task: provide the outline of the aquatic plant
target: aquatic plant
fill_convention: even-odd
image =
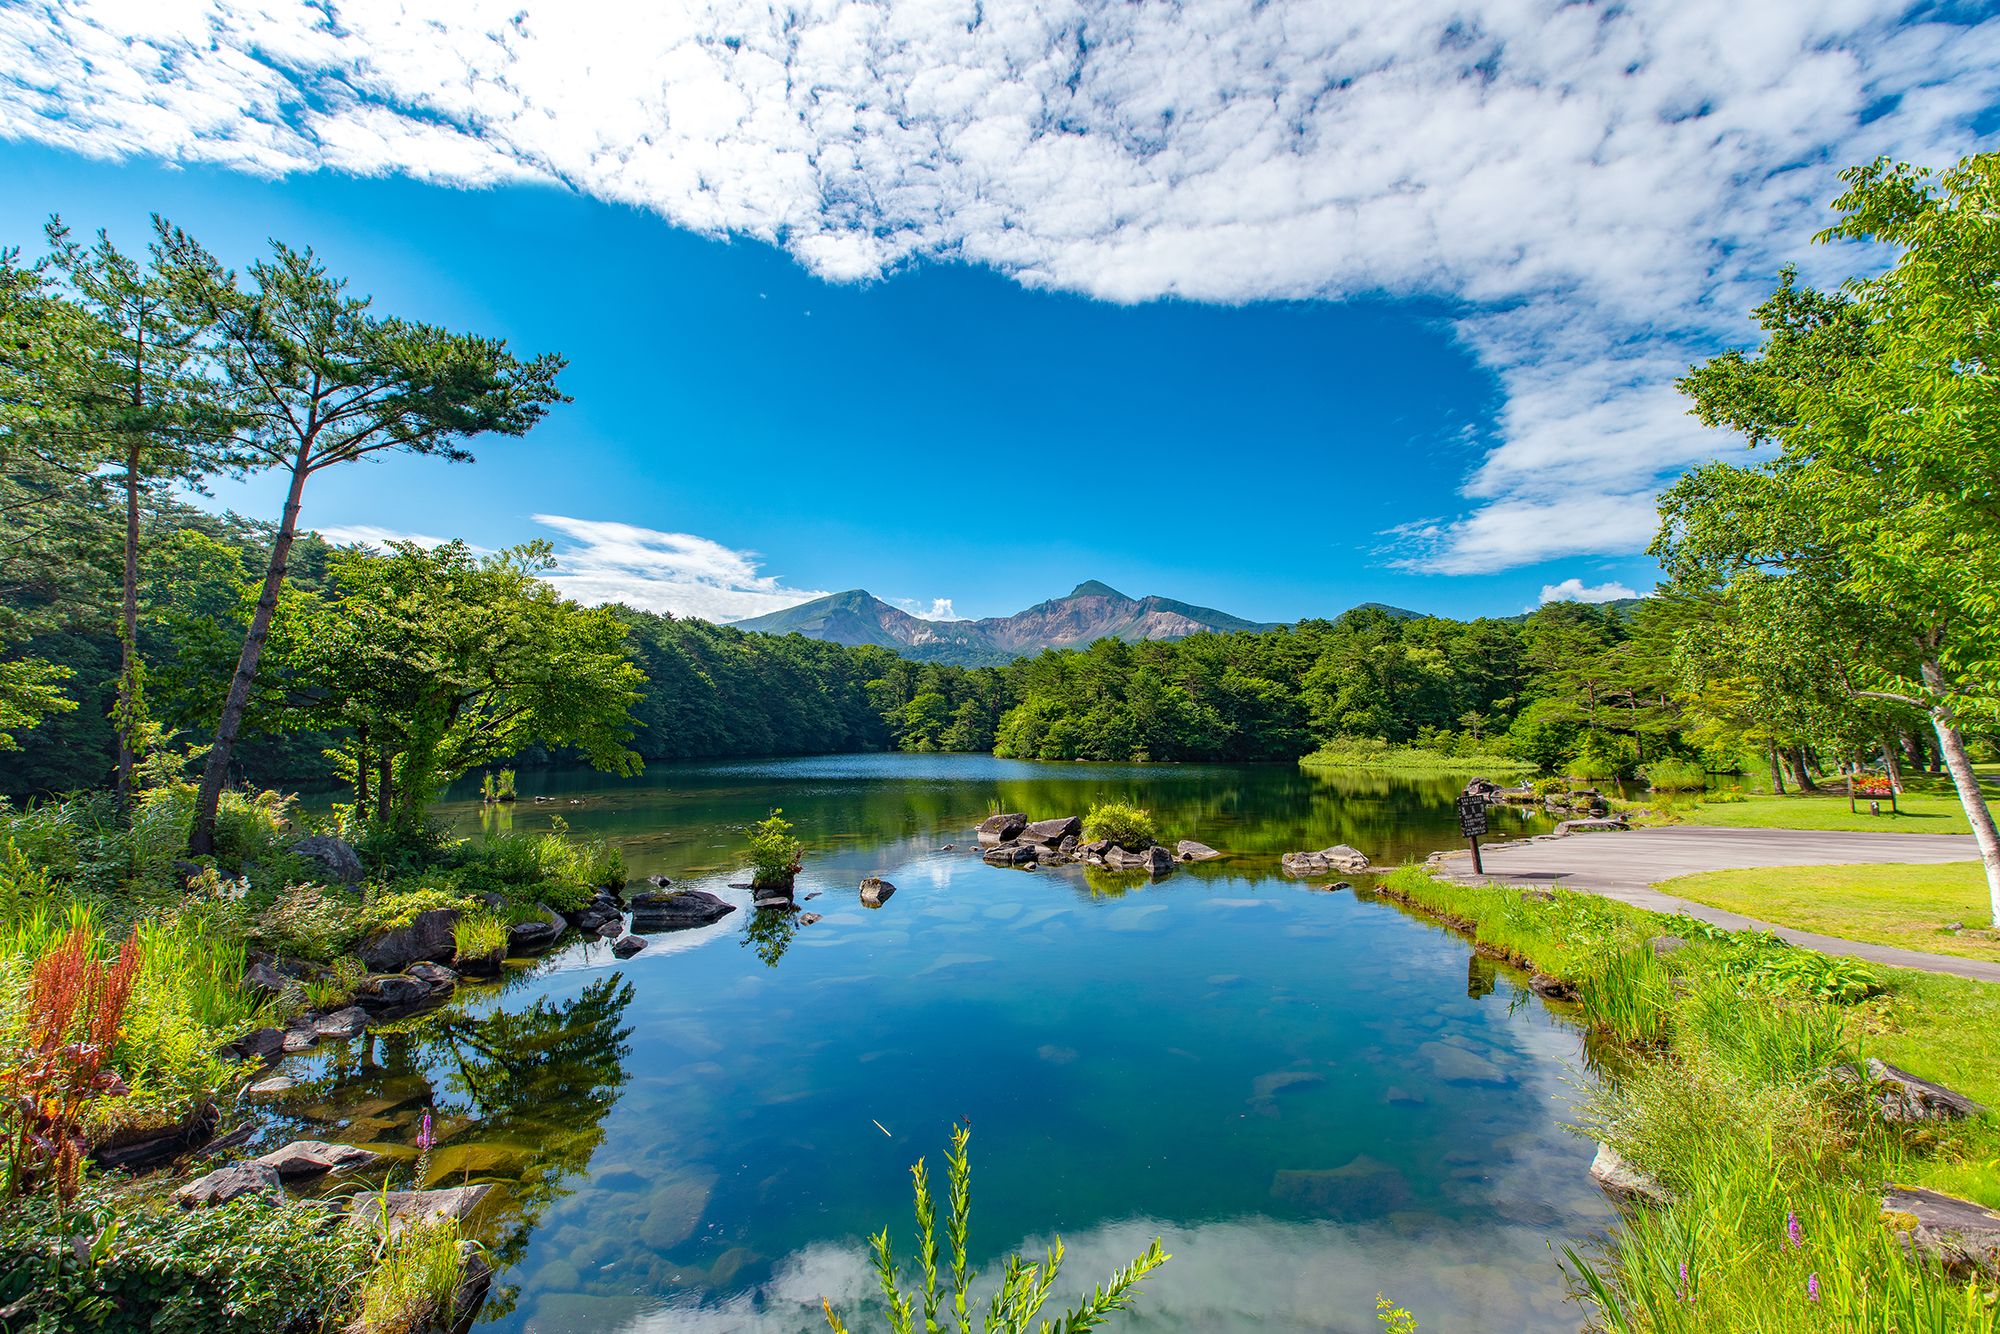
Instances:
[[[384,1231],[374,1263],[361,1282],[354,1301],[353,1329],[367,1334],[413,1334],[441,1323],[453,1308],[465,1267],[457,1220],[444,1218],[417,1222]]]
[[[462,914],[454,925],[454,945],[456,957],[460,959],[488,959],[505,951],[508,943],[508,924],[490,912],[475,911]]]
[[[1644,767],[1643,775],[1651,790],[1658,793],[1682,793],[1701,792],[1707,789],[1709,778],[1705,767],[1698,761],[1670,758],[1653,761]]]
[[[1103,840],[1132,851],[1141,851],[1156,844],[1158,837],[1150,811],[1119,801],[1092,804],[1083,820],[1084,837],[1089,840]]]
[[[782,817],[782,808],[773,808],[768,817],[752,826],[749,837],[754,882],[762,886],[788,885],[802,867],[803,844],[792,835],[793,825]]]
[[[946,1159],[948,1206],[945,1241],[949,1247],[949,1293],[940,1288],[936,1214],[926,1164],[921,1158],[912,1167],[921,1287],[905,1291],[886,1228],[871,1238],[879,1284],[887,1303],[892,1334],[912,1334],[917,1307],[921,1304],[925,1331],[941,1331],[940,1308],[949,1305],[948,1319],[964,1334],[973,1330],[971,1284],[977,1275],[969,1266],[970,1167],[967,1151],[970,1129],[955,1126]],[[988,1302],[983,1328],[986,1334],[1027,1334],[1048,1299],[1065,1255],[1061,1237],[1056,1237],[1039,1262],[1012,1255],[1005,1261],[1000,1285]],[[1039,1330],[1078,1334],[1099,1327],[1115,1312],[1129,1307],[1137,1285],[1170,1258],[1156,1237],[1147,1250],[1096,1288],[1074,1308],[1054,1320],[1041,1320]],[[822,1307],[833,1334],[848,1334],[846,1326],[824,1298]]]

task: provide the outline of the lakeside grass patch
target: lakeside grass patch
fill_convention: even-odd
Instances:
[[[1481,948],[1572,984],[1584,1022],[1623,1043],[1627,1054],[1578,1113],[1578,1131],[1611,1146],[1674,1193],[1670,1205],[1636,1209],[1599,1245],[1566,1249],[1567,1265],[1600,1330],[1619,1332],[1854,1329],[1899,1334],[1990,1334],[2000,1323],[2000,1293],[1913,1258],[1883,1224],[1877,1202],[1884,1182],[1925,1186],[1991,1205],[2000,1202],[2000,1130],[1991,1114],[1966,1123],[1895,1126],[1878,1119],[1866,1086],[1834,1077],[1833,1071],[1872,1055],[1994,1106],[2000,1090],[2000,987],[1957,978],[1859,967],[1753,933],[1733,933],[1564,890],[1543,897],[1501,887],[1459,885],[1407,866],[1386,876],[1381,892],[1475,936]],[[1657,953],[1648,941],[1665,933],[1683,937],[1681,948]]]
[[[1660,883],[1662,892],[1781,925],[1855,940],[2000,963],[2000,933],[1989,929],[1990,903],[1983,867],[1977,861],[1934,865],[1906,864],[1805,866],[1719,871],[1682,876]],[[1956,933],[1942,929],[1953,922],[1966,928]]]
[[[1869,815],[1865,800],[1857,800],[1858,810],[1850,811],[1844,785],[1837,779],[1826,779],[1828,786],[1821,792],[1775,794],[1759,786],[1752,790],[1732,789],[1702,793],[1657,793],[1629,804],[1648,810],[1640,824],[1689,824],[1725,827],[1897,833],[1970,833],[1970,827],[1957,793],[1948,779],[1922,775],[1904,775],[1905,790],[1897,798],[1898,814],[1890,814],[1884,801],[1884,814]],[[1992,774],[1981,774],[1991,800],[1994,796]]]
[[[1325,769],[1381,769],[1420,775],[1464,776],[1517,775],[1531,773],[1536,768],[1533,762],[1494,753],[1459,754],[1418,746],[1397,746],[1375,739],[1353,739],[1328,743],[1297,761],[1302,767]]]

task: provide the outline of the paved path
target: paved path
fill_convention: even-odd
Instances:
[[[1483,846],[1484,878],[1472,876],[1469,853],[1460,850],[1439,860],[1440,873],[1461,881],[1527,886],[1538,885],[1588,890],[1650,910],[1685,914],[1726,928],[1766,930],[1802,947],[1894,966],[2000,983],[2000,964],[1847,940],[1780,926],[1661,893],[1653,885],[1683,874],[1742,868],[1837,864],[1937,863],[1977,860],[1977,848],[1971,836],[1670,826],[1632,831],[1548,836]]]

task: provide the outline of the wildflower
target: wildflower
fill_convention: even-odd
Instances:
[[[1796,1214],[1788,1211],[1786,1227],[1786,1233],[1789,1245],[1795,1250],[1803,1247],[1802,1228]]]
[[[1809,1275],[1806,1288],[1807,1301],[1816,1304],[1820,1302],[1820,1285],[1816,1271]]]
[[[1680,1287],[1676,1299],[1685,1303],[1691,1303],[1691,1298],[1689,1290],[1689,1272],[1687,1264],[1683,1261],[1679,1264]]]
[[[435,1144],[432,1115],[428,1109],[422,1114],[416,1141],[417,1146],[421,1152],[428,1152]]]

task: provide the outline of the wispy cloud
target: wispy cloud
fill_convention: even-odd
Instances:
[[[368,547],[379,550],[394,542],[408,542],[426,548],[444,545],[451,539],[421,533],[407,532],[371,525],[336,525],[317,529],[322,538],[336,545]]]
[[[952,598],[936,598],[926,605],[922,599],[901,597],[883,599],[918,618],[932,621],[947,622],[968,619],[957,614]]]
[[[1662,479],[1726,446],[1685,417],[1670,380],[1691,361],[1747,333],[1742,315],[1785,259],[1832,263],[1809,246],[1838,166],[1883,154],[1939,162],[1975,147],[1977,118],[2000,102],[2000,17],[1901,0],[1593,5],[1557,0],[1416,0],[1395,7],[1195,0],[1170,6],[1055,0],[1036,5],[822,3],[805,9],[744,3],[578,7],[544,15],[503,0],[425,7],[378,0],[318,3],[46,1],[0,8],[0,133],[109,157],[143,154],[270,175],[326,169],[473,185],[541,179],[654,210],[681,227],[767,239],[830,280],[860,280],[930,257],[988,265],[1026,284],[1120,301],[1431,295],[1456,303],[1458,333],[1504,391],[1495,445],[1463,482],[1461,511],[1405,531],[1404,564],[1441,573],[1494,570],[1558,555],[1637,551],[1652,528],[1649,495]]]
[[[533,520],[569,539],[556,544],[557,570],[546,578],[566,596],[587,604],[619,602],[638,608],[723,622],[749,618],[824,596],[825,592],[787,588],[778,576],[762,574],[757,553],[733,549],[705,537],[656,530],[620,523],[537,513]]]
[[[1585,585],[1580,578],[1572,577],[1559,583],[1543,586],[1538,601],[1540,605],[1561,601],[1572,601],[1586,603],[1603,603],[1640,596],[1634,589],[1616,581],[1609,581],[1596,585]]]

